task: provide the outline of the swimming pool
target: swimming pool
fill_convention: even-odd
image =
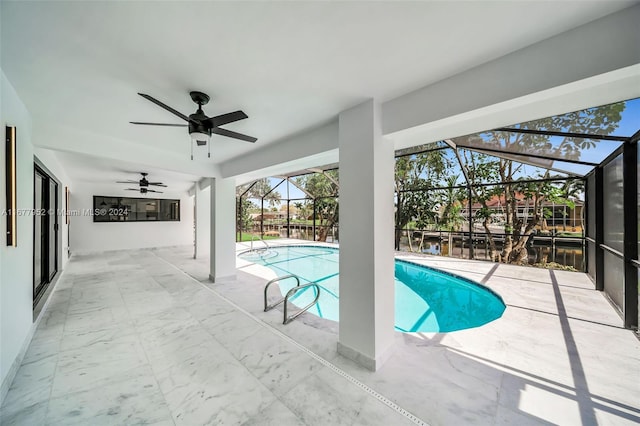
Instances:
[[[396,258],[395,265],[395,326],[398,331],[407,332],[448,332],[481,326],[500,317],[504,311],[505,305],[499,296],[487,288],[470,280],[431,268]],[[272,270],[279,276],[294,274],[300,278],[302,284],[315,281],[321,288],[319,302],[308,311],[322,318],[338,321],[339,277],[339,251],[335,248],[315,246],[281,246],[262,251],[247,252],[238,256],[243,259],[265,266]],[[290,301],[299,307],[305,306],[312,301],[315,295],[312,287],[297,293]],[[294,279],[279,281],[280,290],[283,295],[296,284]]]

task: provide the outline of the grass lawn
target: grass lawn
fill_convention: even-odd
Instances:
[[[259,241],[260,239],[260,238],[259,234],[255,234],[245,233],[243,231],[242,235],[242,239],[239,239],[240,235],[238,232],[236,235],[236,241],[239,242],[248,242],[252,240],[252,237],[254,241]],[[278,236],[269,236],[266,235],[261,239],[265,240],[271,240],[281,238]]]

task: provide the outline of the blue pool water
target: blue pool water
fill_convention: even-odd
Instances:
[[[395,325],[397,330],[405,332],[448,332],[481,326],[500,317],[505,309],[505,305],[499,296],[481,285],[460,277],[428,267],[397,259],[395,263]],[[319,302],[308,311],[322,318],[338,321],[339,276],[339,254],[337,249],[317,246],[284,246],[271,248],[262,252],[250,252],[239,255],[244,259],[268,267],[279,276],[294,274],[300,277],[301,283],[316,282],[321,288]],[[310,303],[315,295],[313,287],[299,292],[290,300],[297,306],[301,307]],[[285,279],[278,284],[283,295],[296,284],[294,279]]]

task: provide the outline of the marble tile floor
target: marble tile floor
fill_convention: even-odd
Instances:
[[[238,278],[213,284],[204,280],[208,269],[207,259],[189,260],[192,248],[186,247],[181,250],[156,250],[156,254],[201,280],[223,296],[332,363],[431,425],[549,425],[617,425],[640,424],[640,342],[633,332],[622,328],[622,319],[602,294],[596,291],[586,274],[538,269],[432,256],[397,255],[482,282],[501,295],[508,306],[503,317],[483,327],[450,333],[397,333],[395,353],[377,373],[371,373],[336,354],[338,325],[306,313],[288,326],[282,326],[282,312],[262,312],[262,290],[266,281],[274,276],[272,271],[238,259]],[[294,240],[281,240],[285,244],[309,244]],[[245,250],[248,246],[239,242],[237,251]]]
[[[409,420],[288,341],[269,331],[266,325],[251,318],[149,250],[135,250],[73,257],[57,284],[22,364],[0,410],[0,425],[252,425],[343,425],[366,424],[393,425],[412,424]]]
[[[0,413],[0,425],[81,424],[106,425],[137,424],[234,424],[403,425],[411,422],[280,335],[284,334],[430,425],[573,425],[586,424],[619,425],[640,423],[640,343],[630,331],[622,329],[620,317],[583,274],[559,272],[434,257],[415,257],[411,259],[479,280],[501,294],[508,306],[502,318],[480,328],[447,334],[397,333],[395,353],[377,373],[370,372],[336,354],[338,324],[306,314],[284,327],[280,311],[262,312],[262,291],[270,271],[238,260],[238,279],[208,283],[208,258],[193,260],[190,246],[162,249],[126,251],[74,257],[61,278]]]

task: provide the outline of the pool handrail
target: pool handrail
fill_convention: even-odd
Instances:
[[[261,250],[268,250],[270,247],[263,238],[259,237],[259,241],[261,241],[265,246],[265,248],[261,249],[256,249],[256,251]],[[254,235],[252,233],[252,237],[250,243],[250,251],[251,251],[255,250],[253,248]]]
[[[272,304],[268,305],[267,297],[267,293],[268,289],[273,283],[278,282],[285,279],[294,278],[297,282],[296,287],[300,286],[300,280],[298,276],[294,274],[288,274],[290,275],[285,275],[275,278],[271,280],[265,285],[264,292],[264,313],[274,308],[285,301],[286,298],[283,298]]]
[[[260,252],[267,252],[270,250],[271,246],[269,246],[265,240],[261,238],[258,238],[258,241],[261,241],[265,246],[266,247],[256,248],[254,250],[253,245],[254,237],[252,234],[252,238],[250,241],[250,248],[237,253],[237,255],[240,255],[253,252],[257,253]]]
[[[284,299],[284,305],[283,324],[285,325],[289,323],[316,304],[320,296],[320,287],[316,282],[312,282],[307,284],[294,287],[288,291]],[[316,295],[313,301],[293,315],[289,317],[287,316],[288,304],[288,299],[292,296],[298,291],[310,287],[315,287],[316,291]]]

